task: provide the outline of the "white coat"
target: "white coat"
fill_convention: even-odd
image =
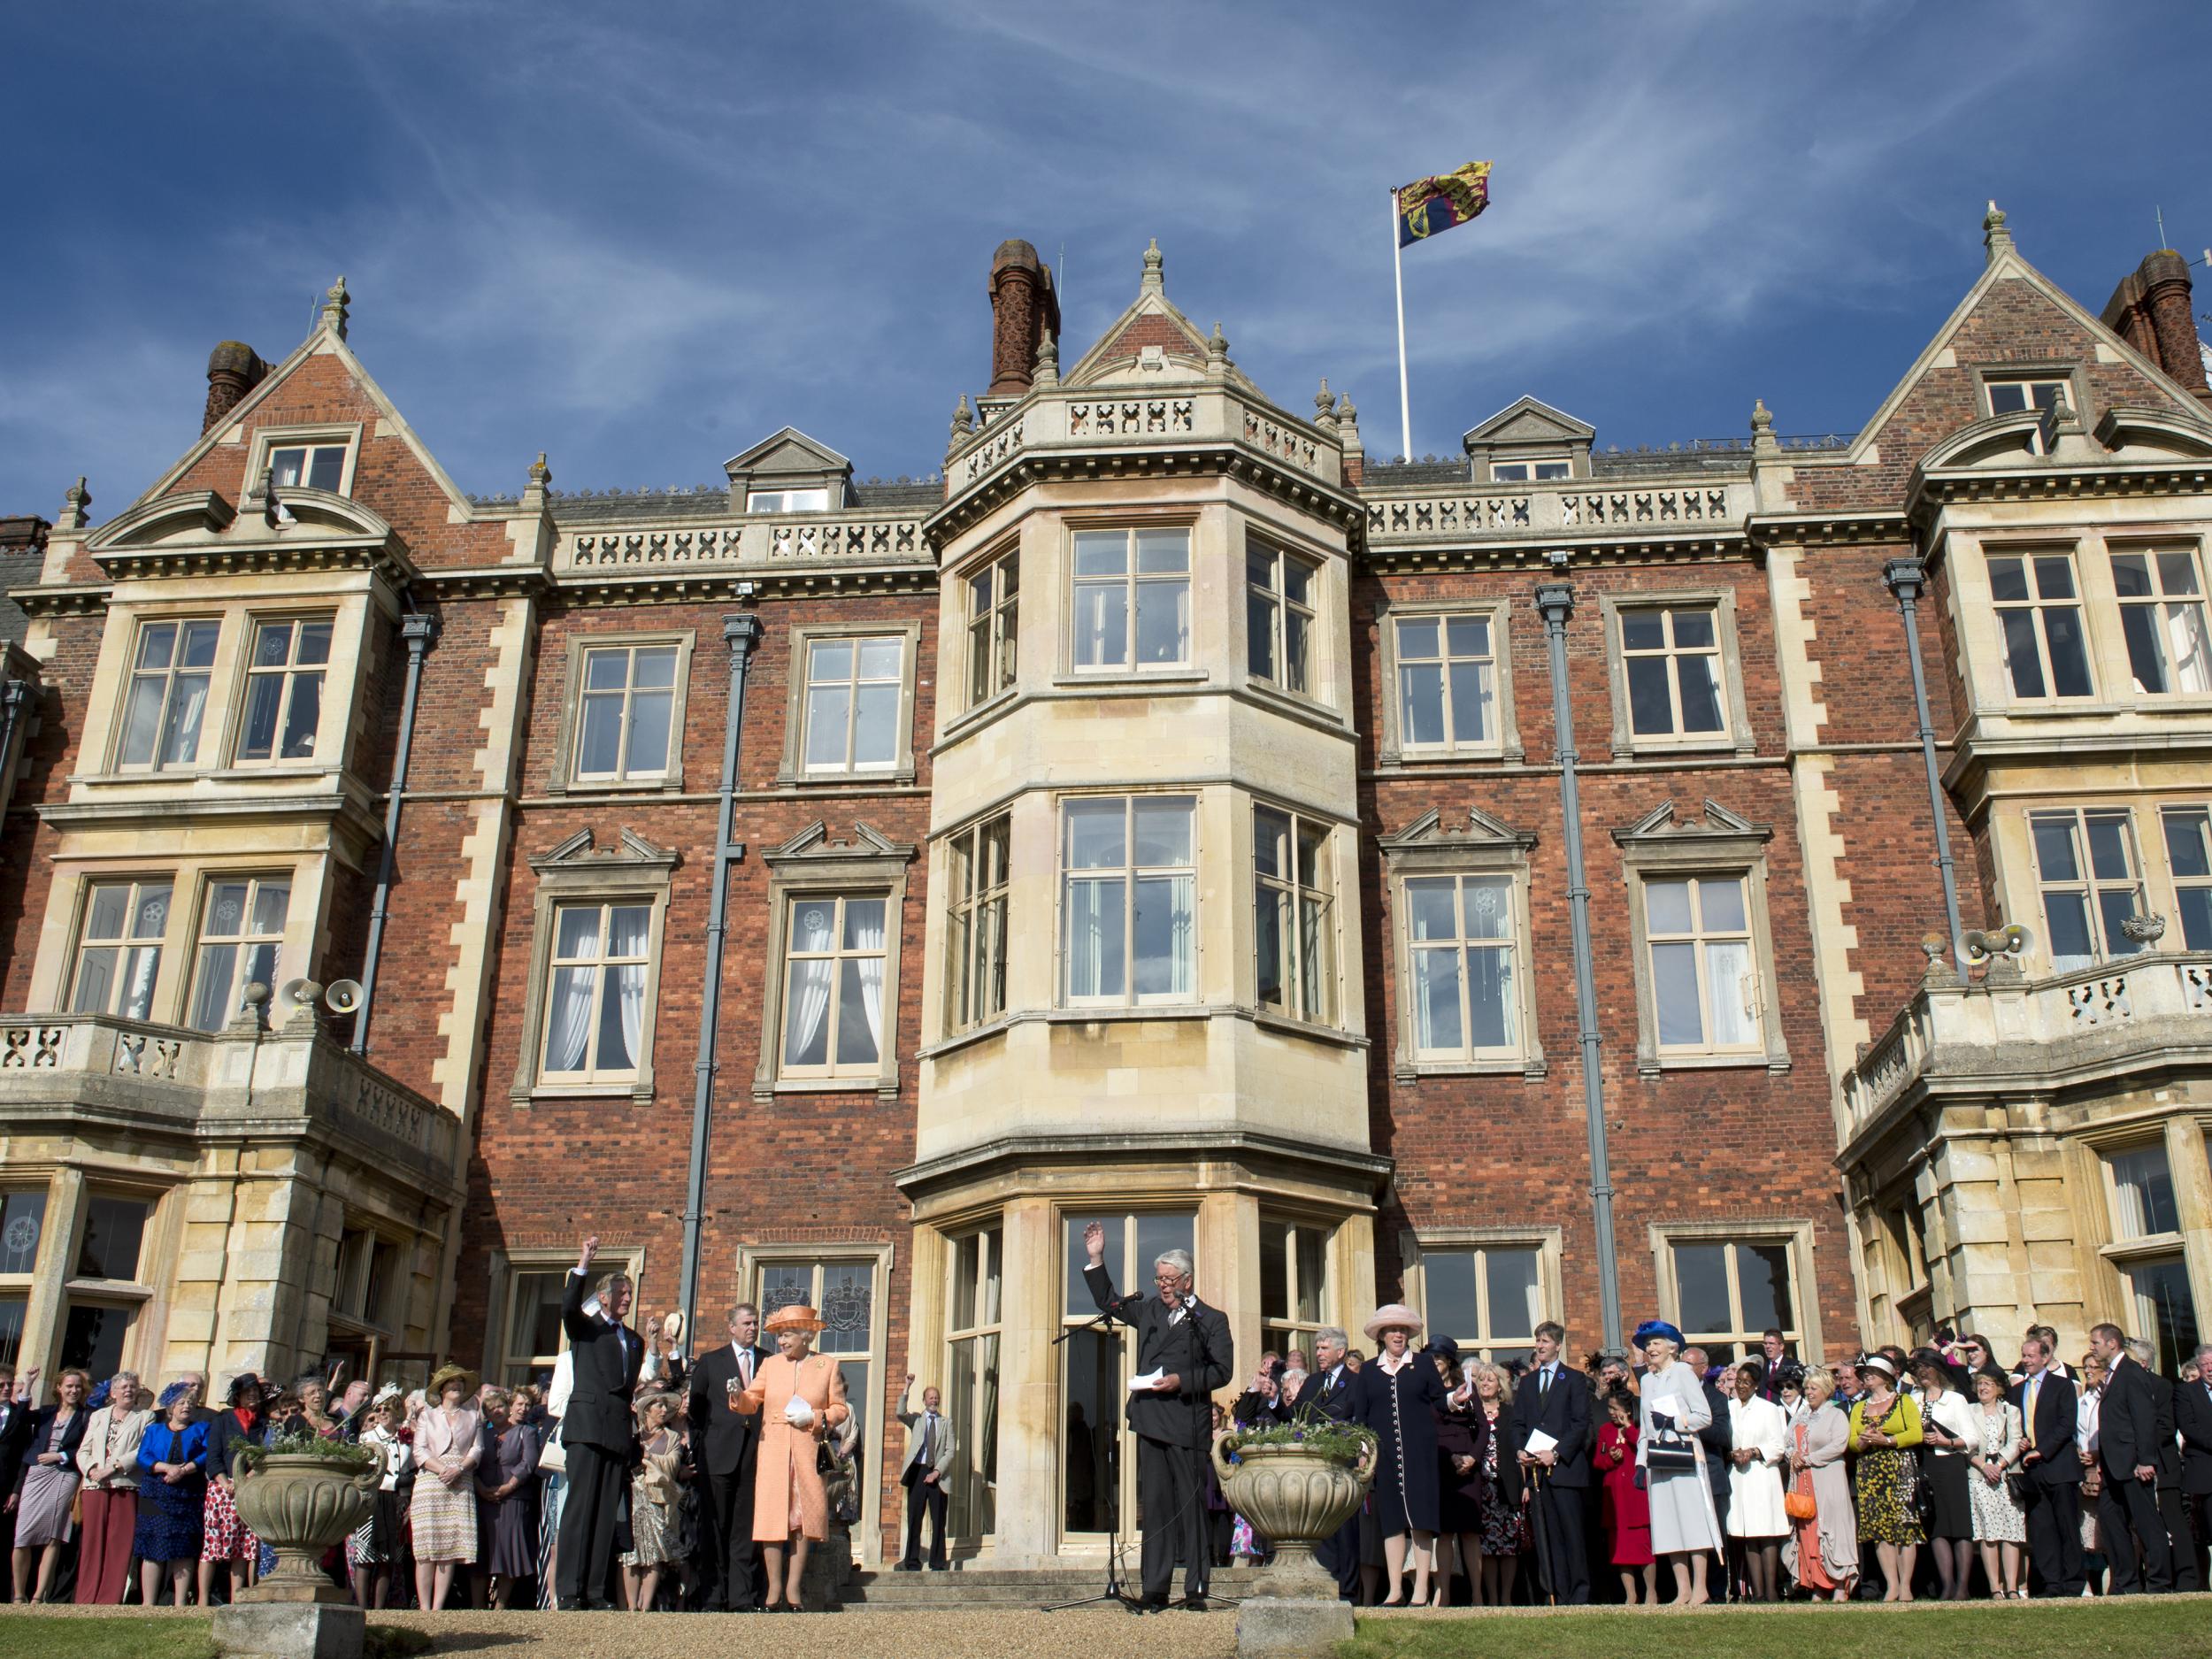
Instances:
[[[1729,1404],[1732,1450],[1755,1452],[1759,1457],[1746,1464],[1731,1463],[1729,1474],[1731,1496],[1726,1525],[1730,1536],[1747,1538],[1779,1538],[1793,1531],[1784,1506],[1784,1469],[1787,1429],[1784,1415],[1779,1406],[1755,1395],[1748,1402],[1731,1397]]]

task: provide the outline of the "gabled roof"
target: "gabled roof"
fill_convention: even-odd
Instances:
[[[1160,369],[1145,372],[1147,384],[1163,380],[1194,381],[1202,375],[1209,353],[1209,339],[1164,294],[1164,261],[1156,242],[1147,250],[1139,296],[1107,328],[1082,359],[1061,376],[1060,385],[1072,388],[1131,383],[1137,372],[1130,366],[1142,361],[1148,349],[1156,349],[1163,361]],[[1257,389],[1232,363],[1229,372],[1230,381],[1257,396]]]
[[[1590,443],[1595,435],[1594,427],[1530,396],[1525,396],[1474,426],[1463,435],[1463,444],[1471,450],[1478,446],[1543,442]]]
[[[820,474],[826,472],[850,472],[852,464],[848,458],[788,425],[725,462],[725,471],[732,474],[744,473],[754,478],[777,474]]]

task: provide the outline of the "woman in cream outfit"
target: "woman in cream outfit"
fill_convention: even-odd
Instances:
[[[1791,1528],[1784,1505],[1782,1468],[1786,1457],[1787,1425],[1781,1407],[1759,1396],[1757,1391],[1765,1379],[1763,1364],[1755,1360],[1740,1364],[1727,1378],[1732,1386],[1729,1405],[1731,1432],[1730,1507],[1726,1531],[1740,1541],[1753,1601],[1778,1601],[1780,1544]]]
[[[755,1482],[754,1540],[763,1548],[767,1583],[764,1611],[800,1611],[802,1583],[810,1545],[827,1538],[828,1508],[818,1458],[825,1436],[849,1416],[841,1372],[835,1361],[809,1351],[824,1322],[810,1306],[795,1303],[770,1315],[763,1329],[776,1340],[780,1352],[760,1365],[752,1387],[740,1394],[736,1408],[741,1414],[763,1414]]]
[[[132,1543],[137,1516],[137,1453],[152,1414],[136,1373],[124,1370],[111,1379],[107,1403],[92,1412],[76,1460],[84,1479],[78,1496],[82,1516],[75,1599],[80,1605],[119,1605],[133,1553]]]
[[[1647,1369],[1640,1393],[1638,1465],[1646,1471],[1654,1553],[1668,1559],[1675,1580],[1674,1605],[1708,1603],[1707,1552],[1721,1548],[1721,1537],[1705,1466],[1704,1448],[1696,1431],[1710,1426],[1713,1416],[1700,1378],[1676,1357],[1682,1345],[1681,1333],[1673,1325],[1655,1320],[1640,1325],[1634,1336],[1645,1353]],[[1654,1468],[1649,1460],[1660,1417],[1667,1418],[1694,1452],[1694,1466],[1686,1469]]]

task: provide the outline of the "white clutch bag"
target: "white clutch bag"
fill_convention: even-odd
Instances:
[[[795,1427],[803,1429],[811,1426],[815,1417],[814,1410],[804,1398],[795,1395],[787,1404],[783,1415],[787,1423]]]

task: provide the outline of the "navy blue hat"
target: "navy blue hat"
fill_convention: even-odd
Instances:
[[[1664,1320],[1652,1319],[1642,1322],[1636,1329],[1633,1337],[1634,1345],[1640,1348],[1654,1337],[1663,1337],[1671,1341],[1678,1349],[1685,1346],[1685,1340],[1678,1327]]]
[[[1448,1337],[1438,1336],[1426,1346],[1425,1352],[1442,1356],[1456,1370],[1461,1362],[1460,1352],[1455,1340]]]

